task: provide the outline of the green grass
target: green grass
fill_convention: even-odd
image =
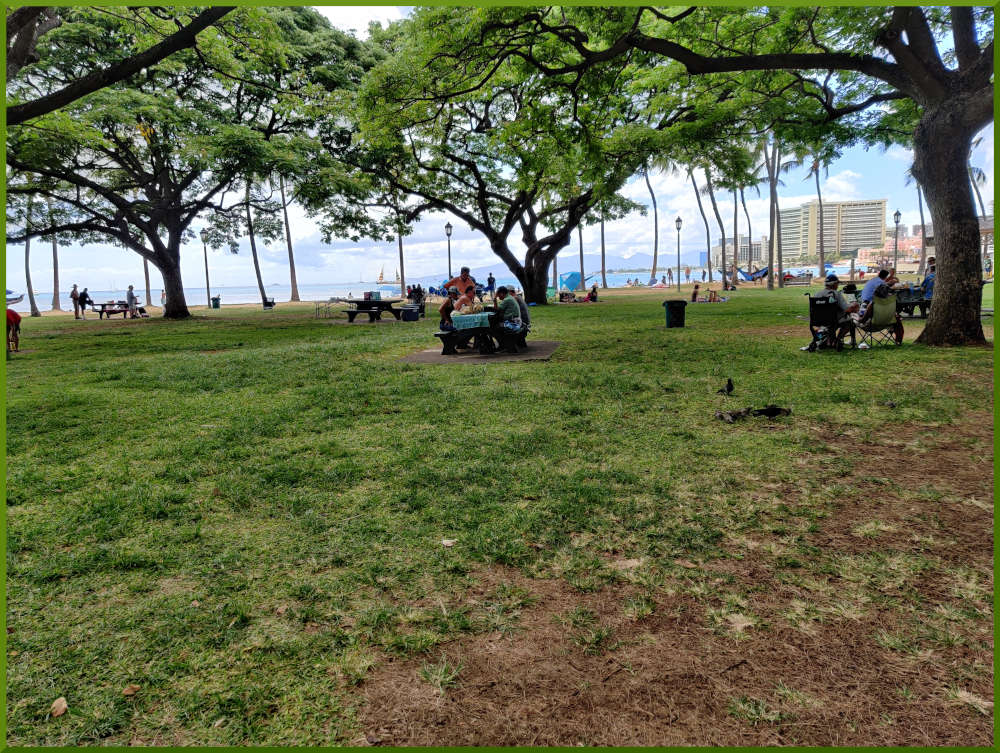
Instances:
[[[442,646],[466,635],[514,632],[533,595],[506,584],[477,599],[468,596],[483,567],[505,564],[534,577],[560,577],[580,595],[630,581],[649,593],[691,593],[708,608],[737,614],[745,596],[708,571],[748,538],[768,539],[778,577],[804,582],[838,571],[850,589],[835,594],[846,616],[892,587],[944,565],[905,554],[818,556],[798,539],[823,523],[843,471],[817,437],[872,432],[884,422],[887,395],[897,403],[891,420],[946,426],[972,408],[991,409],[992,351],[984,349],[887,348],[839,354],[799,353],[808,339],[802,290],[741,292],[728,304],[687,307],[688,328],[666,330],[659,294],[613,294],[604,305],[534,308],[532,337],[562,342],[551,361],[416,366],[397,359],[433,345],[434,322],[350,326],[311,318],[311,307],[280,306],[275,313],[223,310],[187,321],[79,322],[58,317],[23,320],[22,348],[7,365],[8,743],[18,745],[128,744],[318,745],[355,739],[358,683],[389,658],[411,658],[441,691],[457,679],[457,666],[436,657]],[[567,616],[567,644],[596,654],[614,648],[614,634],[581,611]],[[725,425],[713,417],[716,409],[769,403],[791,407],[792,417]],[[968,570],[947,581],[979,619],[989,613],[989,586]],[[943,627],[931,637],[918,632],[871,637],[893,652],[952,635]],[[755,699],[738,699],[732,713],[754,724],[777,719]],[[827,613],[803,606],[788,613],[786,625],[820,625]],[[640,598],[623,607],[633,620],[653,613],[653,598]],[[66,696],[70,711],[55,720],[46,714],[58,696]],[[643,562],[625,573],[610,566],[611,554]],[[877,545],[884,531],[867,526],[858,539]],[[731,399],[714,394],[729,376],[737,386]],[[809,452],[820,458],[808,468],[800,460]]]

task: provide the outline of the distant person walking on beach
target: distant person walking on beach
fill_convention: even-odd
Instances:
[[[127,290],[126,301],[128,309],[129,318],[137,318],[137,307],[138,301],[133,289],[133,285],[129,285]]]
[[[701,278],[702,282],[705,282],[706,278],[706,271],[707,270],[703,269],[701,274]]]
[[[80,295],[77,284],[73,284],[70,295],[73,306],[75,319],[80,319],[80,302],[79,304]]]
[[[81,293],[80,291],[78,302],[79,302],[81,317],[84,321],[86,318],[86,306],[89,304],[93,305],[93,299],[89,296],[88,289],[85,287]]]
[[[161,307],[165,307],[166,298],[165,291],[166,290],[161,290],[161,295],[160,299]]]
[[[690,282],[690,273],[691,271],[689,266],[685,268],[685,280],[686,282]]]
[[[667,276],[668,284],[672,284],[673,280],[673,276],[672,269],[668,267]]]

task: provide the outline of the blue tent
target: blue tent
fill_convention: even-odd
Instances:
[[[581,277],[579,272],[573,271],[575,272],[564,273],[559,275],[559,288],[572,291],[582,287],[580,283]],[[584,283],[595,277],[597,273],[589,275],[584,279]]]

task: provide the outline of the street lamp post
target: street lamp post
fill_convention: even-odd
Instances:
[[[448,279],[451,280],[452,278],[451,253],[450,246],[450,240],[452,233],[453,227],[449,221],[445,226],[445,230],[447,238],[448,250]]]
[[[208,234],[206,230],[202,228],[200,235],[203,245],[204,263],[205,269],[206,285],[207,307],[211,308],[211,300],[209,281],[209,277],[207,257],[207,240]]]
[[[677,230],[677,271],[676,276],[678,289],[679,291],[681,286],[680,279],[680,233],[682,225],[682,219],[679,215],[674,222]]]
[[[894,247],[893,268],[894,272],[898,267],[898,238],[899,226],[901,218],[901,212],[897,209],[893,216],[895,224]]]

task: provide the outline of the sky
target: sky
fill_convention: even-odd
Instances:
[[[820,177],[823,200],[887,199],[887,227],[891,233],[891,215],[897,208],[902,214],[901,225],[911,226],[920,222],[915,187],[906,185],[906,172],[912,164],[912,152],[897,146],[886,150],[856,148],[848,150]],[[289,209],[298,285],[347,283],[373,280],[384,266],[386,278],[391,278],[398,266],[397,244],[342,240],[323,243],[317,224],[295,205]],[[452,267],[496,264],[497,274],[506,274],[506,267],[490,250],[484,237],[448,213],[427,214],[403,241],[407,277],[444,276],[447,271],[447,250],[444,226],[450,221],[454,228],[451,241]],[[96,290],[124,290],[127,285],[143,286],[142,260],[136,253],[108,245],[91,244],[85,247],[74,245],[59,248],[60,283],[66,291],[74,283]],[[683,263],[694,263],[705,248],[705,232],[693,190],[685,174],[653,174],[651,178],[659,210],[659,252],[675,259],[677,235],[673,219],[682,217],[681,248]],[[653,216],[635,213],[621,220],[605,223],[606,252],[627,257],[635,253],[653,253]],[[318,8],[335,25],[365,38],[370,20],[385,23],[404,17],[409,7],[383,6],[335,6]],[[208,251],[212,287],[256,286],[256,282],[247,239],[243,239],[239,255]],[[785,174],[778,194],[781,208],[794,208],[815,198],[815,182],[803,167]],[[289,284],[287,249],[282,240],[259,249],[264,285]],[[993,125],[988,126],[970,161],[986,173],[988,183],[980,188],[989,214],[994,193]],[[37,239],[32,243],[31,268],[33,288],[40,292],[52,291],[52,264],[51,245]],[[204,285],[203,252],[199,241],[182,248],[182,276],[186,288]],[[6,246],[6,288],[25,291],[24,246]],[[754,240],[758,240],[767,227],[768,205],[766,186],[762,186],[760,196],[751,190],[746,196]],[[632,180],[623,190],[624,196],[649,206],[649,195],[642,178]],[[599,253],[599,228],[594,226],[583,229],[584,253]],[[730,194],[718,198],[727,236],[731,235],[733,202]],[[576,257],[579,251],[575,240],[559,254],[559,259]],[[150,266],[151,288],[156,291],[162,287],[158,271]],[[714,244],[719,234],[710,209],[706,205]],[[739,231],[746,234],[746,222],[740,207]],[[931,220],[925,204],[926,221]]]

